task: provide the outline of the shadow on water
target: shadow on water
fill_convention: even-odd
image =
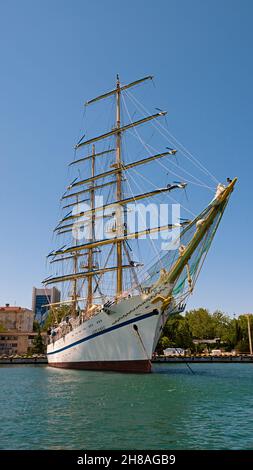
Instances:
[[[214,380],[214,379],[221,380],[225,380],[228,382],[233,381],[234,384],[243,379],[245,382],[252,381],[253,369],[253,364],[227,363],[229,364],[215,363],[207,363],[199,364],[201,363],[190,364],[191,371],[185,363],[179,364],[153,364],[153,374],[158,375],[174,377],[179,376],[192,377],[205,379]]]
[[[167,375],[195,375],[195,370],[191,367],[193,370],[193,372],[191,372],[185,364],[178,366],[180,367],[171,365],[169,367],[166,363],[165,367],[164,365],[157,365],[153,366],[152,373],[152,374]]]

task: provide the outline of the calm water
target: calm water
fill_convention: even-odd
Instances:
[[[173,449],[253,449],[253,364],[192,364],[193,376],[184,364],[163,364],[155,366],[153,375],[140,375],[54,369],[46,366],[0,366],[0,449]]]

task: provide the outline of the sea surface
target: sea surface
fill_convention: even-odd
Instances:
[[[253,449],[253,364],[212,364],[190,364],[194,374],[183,364],[154,364],[154,373],[146,375],[53,369],[47,366],[32,365],[10,366],[0,366],[0,449],[78,449],[83,450],[104,449],[164,449]]]

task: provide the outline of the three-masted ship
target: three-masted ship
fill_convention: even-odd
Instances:
[[[151,359],[169,314],[184,309],[186,299],[192,293],[199,273],[236,181],[228,179],[226,185],[219,184],[212,200],[200,214],[190,219],[180,219],[176,222],[152,223],[151,217],[149,223],[136,230],[129,228],[128,217],[141,200],[157,200],[164,205],[173,193],[185,189],[186,181],[170,182],[161,187],[157,185],[166,165],[154,165],[162,161],[169,162],[176,156],[176,149],[170,147],[161,153],[152,153],[150,144],[144,144],[145,157],[128,161],[128,153],[124,149],[125,141],[124,136],[129,132],[143,144],[143,140],[137,131],[139,126],[162,119],[166,113],[158,108],[155,114],[141,116],[135,121],[127,111],[128,122],[122,120],[122,105],[130,88],[153,79],[149,76],[126,85],[121,84],[117,76],[116,88],[85,103],[88,106],[101,100],[111,99],[114,106],[114,125],[109,130],[89,139],[81,138],[75,147],[75,158],[70,164],[70,168],[78,168],[78,175],[68,187],[62,198],[64,215],[55,229],[56,237],[65,237],[66,244],[50,253],[48,257],[52,266],[57,268],[57,273],[50,276],[43,281],[45,285],[61,284],[66,298],[60,303],[67,306],[66,315],[57,322],[57,317],[49,332],[49,340],[47,350],[49,366],[71,368],[136,372],[151,372]],[[174,249],[161,250],[155,236],[166,232],[168,238],[177,229],[173,243]],[[144,245],[143,259],[136,260],[135,245]],[[155,257],[151,259],[148,241],[154,247]],[[52,311],[59,309],[59,304],[50,304]],[[141,177],[145,184],[144,190],[139,183]],[[149,166],[147,178],[143,170]],[[126,185],[132,179],[132,187]],[[143,204],[139,210],[142,215]]]

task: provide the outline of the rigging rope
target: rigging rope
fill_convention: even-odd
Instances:
[[[184,145],[179,142],[177,138],[170,133],[160,122],[152,122],[151,124],[159,131],[158,127],[159,127],[166,132],[171,139],[180,147],[182,152],[185,156],[187,158],[191,160],[193,164],[201,170],[205,174],[210,176],[213,181],[217,184],[219,183],[219,182],[215,176],[195,157],[192,154]],[[140,108],[146,112],[144,113],[149,113],[149,112],[139,100],[130,92],[125,90],[124,93],[137,104],[138,104]],[[160,130],[160,134],[164,136],[164,135]]]

